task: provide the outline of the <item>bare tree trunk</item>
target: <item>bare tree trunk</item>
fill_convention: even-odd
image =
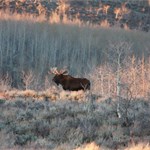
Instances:
[[[101,82],[101,94],[103,97],[104,93],[104,83],[103,85],[104,81],[102,70],[100,70]]]
[[[142,96],[145,97],[145,61],[144,63],[145,60],[143,55],[141,64],[141,68],[142,82]]]
[[[131,74],[132,72],[132,77],[131,77],[133,80],[133,85],[131,85],[132,87],[131,86],[131,91],[134,96],[137,96],[137,91],[136,78],[137,78],[136,71],[137,67],[135,65],[135,56],[133,56],[131,62],[132,60],[131,64],[132,62],[132,67],[131,72],[132,70]],[[132,83],[131,82],[131,84],[132,84]]]
[[[117,97],[120,97],[120,93],[121,89],[119,88],[121,88],[120,84],[121,85],[120,75],[121,67],[121,59],[120,61],[121,57],[121,53],[119,53],[117,63],[117,92],[116,90],[117,94]]]
[[[112,75],[108,74],[108,92],[109,98],[111,95],[111,76]]]

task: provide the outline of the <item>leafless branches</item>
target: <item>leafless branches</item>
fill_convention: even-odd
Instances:
[[[32,72],[31,70],[27,72],[23,71],[22,72],[22,78],[25,88],[25,90],[29,89],[31,85],[35,78],[33,71]]]
[[[4,75],[0,75],[0,91],[6,91],[10,89],[11,87],[11,83],[12,81],[9,75],[8,76],[8,72],[4,77]]]

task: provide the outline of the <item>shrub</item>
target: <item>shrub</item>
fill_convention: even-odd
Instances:
[[[2,99],[0,99],[0,106],[6,102],[6,100]]]
[[[19,113],[17,112],[16,114],[17,118],[16,116],[17,121],[23,121],[27,120],[28,121],[32,119],[33,117],[33,112],[29,110],[25,111],[20,111]]]
[[[21,135],[17,135],[16,138],[15,143],[13,144],[17,145],[21,145],[22,146],[28,143],[29,142],[34,141],[38,138],[37,137],[31,134],[25,134]]]
[[[16,100],[14,104],[14,106],[21,109],[25,109],[27,106],[25,102],[21,100]]]
[[[0,131],[4,129],[5,128],[5,124],[4,123],[0,123]]]
[[[33,129],[33,133],[37,136],[40,136],[44,138],[45,137],[47,137],[50,133],[50,126],[48,122],[44,120],[36,120],[33,124],[32,131]]]

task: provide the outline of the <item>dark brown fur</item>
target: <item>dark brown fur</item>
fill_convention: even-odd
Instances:
[[[58,85],[60,84],[64,90],[74,91],[83,90],[90,90],[90,81],[88,79],[84,78],[75,78],[69,75],[59,74],[60,75],[55,75],[53,79],[54,82]]]

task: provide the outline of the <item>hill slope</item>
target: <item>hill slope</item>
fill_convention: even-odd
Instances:
[[[42,15],[44,14],[47,19],[55,12],[55,13],[59,14],[60,18],[66,17],[72,20],[73,19],[77,18],[84,22],[92,23],[101,25],[118,26],[122,28],[136,29],[144,31],[149,31],[150,29],[150,6],[149,2],[144,0],[142,1],[131,1],[123,0],[125,1],[121,2],[118,0],[113,1],[109,0],[105,1],[106,0],[88,1],[80,1],[82,0],[77,1],[73,0],[74,1],[47,1],[45,0],[41,1],[29,0],[31,1],[23,0],[15,0],[7,1],[9,0],[5,0],[0,2],[0,9],[6,11],[6,10],[11,12],[12,13],[16,12],[19,13],[25,13],[32,14],[36,16]]]

